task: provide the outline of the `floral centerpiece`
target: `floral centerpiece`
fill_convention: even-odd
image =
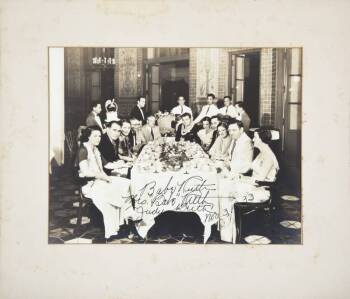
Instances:
[[[211,162],[208,156],[201,148],[198,144],[183,141],[177,142],[170,138],[164,138],[159,142],[151,142],[145,146],[136,163],[137,164],[136,168],[142,169],[144,171],[156,172],[167,171],[177,171],[183,168],[186,171],[193,168],[200,168],[205,167],[201,170],[207,170],[211,163]]]
[[[161,153],[159,158],[161,162],[165,164],[166,167],[171,169],[173,170],[177,170],[183,167],[183,163],[190,160],[190,158],[188,155],[187,156],[185,143],[179,142],[176,142],[172,143],[165,143],[160,145],[161,149]]]

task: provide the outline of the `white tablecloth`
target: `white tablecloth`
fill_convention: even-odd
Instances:
[[[193,212],[198,215],[205,228],[204,233],[204,242],[206,242],[210,236],[212,224],[218,222],[219,210],[217,175],[215,168],[207,168],[203,169],[195,168],[186,171],[183,169],[176,171],[167,171],[155,173],[155,169],[144,171],[136,162],[131,172],[131,183],[132,193],[135,199],[135,209],[142,220],[137,226],[138,233],[144,238],[147,234],[148,230],[153,226],[155,217],[166,211],[189,212]],[[147,151],[147,145],[143,151]],[[142,151],[140,155],[142,158]]]
[[[219,222],[219,227],[221,240],[228,242],[235,243],[236,237],[236,223],[234,209],[234,205],[236,202],[257,203],[262,203],[268,201],[270,197],[270,192],[266,190],[262,187],[256,187],[251,184],[238,180],[233,180],[225,178],[220,178],[218,184],[219,188],[218,192],[220,205],[219,214],[220,221]]]
[[[138,233],[143,237],[146,237],[147,233],[155,222],[154,218],[166,211],[189,212],[193,212],[197,214],[204,226],[204,242],[206,242],[210,236],[212,224],[217,223],[220,230],[221,240],[235,243],[236,233],[236,228],[234,210],[234,202],[263,202],[269,199],[270,193],[264,189],[256,187],[242,179],[238,180],[232,180],[217,174],[216,168],[209,164],[205,166],[195,162],[201,159],[193,159],[186,172],[183,168],[176,171],[162,171],[161,163],[155,157],[159,156],[156,150],[152,149],[152,145],[148,144],[143,149],[131,172],[131,185],[132,193],[135,199],[135,209],[142,221],[137,226]],[[192,151],[197,152],[200,157],[202,149],[197,145],[193,145]],[[147,164],[146,169],[140,166]]]

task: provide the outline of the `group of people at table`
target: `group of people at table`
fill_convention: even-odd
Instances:
[[[79,176],[87,179],[81,190],[85,196],[90,198],[103,215],[106,240],[118,235],[120,226],[128,219],[138,220],[138,214],[134,211],[131,198],[130,183],[130,170],[145,144],[162,138],[156,117],[152,115],[147,116],[144,110],[146,99],[141,96],[131,111],[129,119],[118,119],[118,106],[114,99],[106,101],[105,106],[106,117],[104,123],[100,117],[102,108],[100,103],[93,104],[91,113],[87,116],[86,126],[81,132],[77,161],[79,168]],[[251,139],[249,135],[250,119],[240,103],[233,105],[230,96],[225,96],[223,100],[224,104],[222,108],[217,108],[215,95],[208,93],[207,104],[203,106],[198,116],[194,118],[190,107],[186,106],[184,97],[180,96],[178,100],[178,105],[171,110],[170,115],[174,115],[175,120],[172,124],[176,141],[197,142],[211,159],[222,162],[230,179],[245,177],[245,182],[265,181],[273,182],[279,169],[277,160],[269,145],[272,136],[270,129],[260,128],[255,130]],[[253,147],[260,151],[253,161]],[[125,176],[119,176],[124,172]]]

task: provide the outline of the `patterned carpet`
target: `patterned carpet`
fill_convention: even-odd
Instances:
[[[70,173],[64,170],[56,171],[50,178],[49,219],[49,236],[48,243],[53,244],[89,244],[93,243],[124,244],[203,244],[203,233],[200,221],[194,214],[178,215],[187,213],[177,213],[171,212],[159,216],[155,224],[149,232],[146,239],[141,239],[137,234],[132,224],[122,226],[117,236],[109,240],[104,240],[104,232],[101,215],[93,205],[84,208],[82,225],[80,231],[75,231],[77,219],[77,211],[79,196],[78,188],[75,184]],[[273,214],[272,227],[267,225],[265,213],[253,213],[244,217],[244,243],[255,244],[301,244],[301,207],[300,192],[294,190],[288,186],[279,186],[281,196],[276,200],[276,209]],[[220,240],[216,226],[213,225],[211,237],[206,244],[228,244]],[[178,221],[179,226],[170,225],[168,219],[172,219],[171,223]]]

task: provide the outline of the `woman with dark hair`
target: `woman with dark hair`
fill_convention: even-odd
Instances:
[[[198,142],[199,144],[199,139],[196,133],[196,130],[192,121],[192,119],[191,114],[187,113],[185,113],[181,115],[182,122],[178,127],[176,131],[175,141],[176,140],[177,141],[184,140],[182,141]]]
[[[228,150],[232,141],[232,140],[228,133],[228,126],[226,122],[221,122],[218,126],[217,131],[218,129],[218,136],[209,151],[209,154],[213,159],[218,160],[225,160],[228,156]]]
[[[209,150],[211,143],[212,143],[213,135],[214,130],[210,127],[210,123],[211,119],[208,117],[204,117],[201,122],[202,122],[202,126],[203,128],[197,132],[197,135],[200,141],[200,144],[205,151]]]
[[[257,181],[264,181],[273,182],[276,180],[276,176],[279,169],[279,165],[275,155],[271,149],[269,145],[271,138],[271,130],[264,128],[258,128],[254,133],[254,137],[253,139],[254,145],[259,151],[259,153],[252,163],[252,167],[253,172],[252,174],[252,178]]]
[[[97,126],[88,127],[82,132],[81,139],[81,145],[79,149],[77,158],[79,165],[79,177],[87,179],[87,183],[81,188],[84,195],[93,200],[93,202],[103,215],[105,231],[105,238],[109,238],[118,233],[120,225],[124,224],[124,219],[136,216],[131,204],[130,193],[130,181],[125,178],[108,176],[103,169],[105,162],[97,147],[101,140],[101,129]]]

